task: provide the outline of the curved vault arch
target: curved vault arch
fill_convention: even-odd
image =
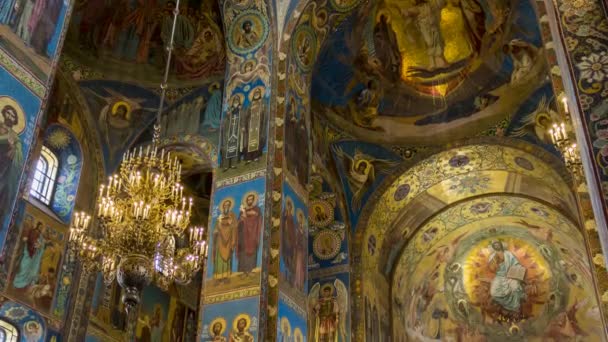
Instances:
[[[359,221],[353,249],[353,276],[356,281],[353,319],[360,327],[359,336],[363,336],[363,315],[365,311],[365,297],[372,293],[371,289],[381,289],[380,293],[388,293],[395,262],[406,246],[409,240],[417,234],[422,226],[438,213],[481,196],[508,196],[527,199],[544,206],[558,210],[568,222],[578,222],[577,207],[574,196],[569,186],[569,180],[556,158],[527,143],[493,139],[477,139],[471,141],[459,143],[419,161],[413,165],[405,165],[399,169],[381,185],[374,197],[366,205]],[[389,307],[388,298],[378,299],[383,304],[378,307]]]
[[[173,136],[160,139],[159,146],[173,153],[177,153],[183,161],[183,163],[187,163],[189,167],[183,166],[184,170],[193,173],[200,171],[210,171],[218,166],[218,154],[216,146],[210,140],[203,136],[193,135],[187,135],[183,136]]]
[[[444,210],[425,223],[410,239],[403,251],[390,279],[390,312],[393,336],[399,341],[406,336],[410,338],[457,336],[461,338],[503,340],[507,337],[524,337],[534,340],[550,340],[563,334],[563,320],[567,315],[574,329],[571,336],[583,336],[589,341],[601,340],[602,332],[594,328],[601,326],[597,298],[592,295],[595,290],[589,262],[586,253],[584,238],[577,225],[555,208],[534,199],[510,195],[488,195],[463,201]],[[509,277],[521,277],[511,284],[515,290],[500,294],[495,290],[501,284],[510,283]],[[502,247],[504,259],[498,258],[495,243]],[[444,318],[450,317],[440,330],[434,325]],[[510,274],[511,269],[522,269],[520,275]],[[500,279],[499,272],[506,276]]]

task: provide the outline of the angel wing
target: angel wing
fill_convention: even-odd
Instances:
[[[400,161],[394,161],[386,159],[379,159],[365,154],[357,150],[356,149],[353,160],[355,166],[359,160],[365,160],[371,164],[367,172],[367,177],[361,185],[356,193],[354,193],[351,203],[353,209],[358,210],[361,208],[361,202],[362,198],[375,181],[376,173],[387,174],[389,173],[391,169],[399,165]],[[354,167],[350,170],[354,171]]]
[[[308,330],[307,330],[309,338],[308,340],[312,340],[315,335],[316,324],[317,316],[315,309],[319,299],[320,283],[316,282],[318,283],[314,284],[309,293],[307,302],[309,319],[308,320]]]
[[[344,341],[346,337],[346,319],[348,312],[348,291],[344,283],[341,280],[337,279],[334,282],[334,286],[336,290],[336,297],[339,309],[340,314],[339,325],[339,332],[341,336],[341,340]]]
[[[521,126],[511,132],[509,136],[521,138],[528,135],[535,136],[542,141],[548,143],[547,136],[550,123],[554,121],[554,116],[553,111],[550,107],[546,97],[542,97],[536,109],[524,117],[521,122]],[[543,124],[542,119],[547,122]]]
[[[521,126],[514,130],[508,135],[515,137],[521,138],[530,134],[535,134],[534,129],[535,124],[536,120],[537,111],[534,111],[524,116],[521,122]]]
[[[334,149],[337,157],[337,162],[342,164],[350,187],[353,194],[351,205],[355,211],[356,207],[356,203],[360,202],[360,198],[367,188],[365,186],[367,182],[367,178],[363,179],[359,179],[356,177],[354,177],[355,163],[356,159],[344,152],[342,148],[338,147]],[[355,152],[356,156],[359,152]]]
[[[351,170],[353,163],[353,158],[346,153],[345,153],[341,147],[336,147],[335,146],[334,151],[336,155],[336,161],[337,163],[341,163],[346,173],[347,173]]]
[[[389,174],[391,170],[397,166],[401,163],[400,161],[396,161],[385,159],[374,159],[371,161],[375,171],[376,172],[384,174]]]

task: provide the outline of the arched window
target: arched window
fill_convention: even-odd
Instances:
[[[17,328],[8,322],[4,321],[0,319],[0,342],[17,342],[18,340],[18,332]]]
[[[30,195],[39,200],[45,204],[49,205],[51,200],[56,179],[58,164],[59,164],[56,155],[45,146],[42,146],[41,154],[37,162],[30,191]]]

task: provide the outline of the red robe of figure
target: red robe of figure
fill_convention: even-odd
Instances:
[[[246,196],[245,201],[245,205],[241,206],[238,227],[237,257],[238,263],[238,271],[245,275],[251,273],[258,263],[258,250],[262,226],[262,215],[261,210],[257,204],[257,195],[252,193]]]

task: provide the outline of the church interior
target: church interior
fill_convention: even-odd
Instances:
[[[601,0],[62,0],[0,0],[0,342],[123,341],[297,342],[516,341],[608,341],[608,51],[608,2]]]

